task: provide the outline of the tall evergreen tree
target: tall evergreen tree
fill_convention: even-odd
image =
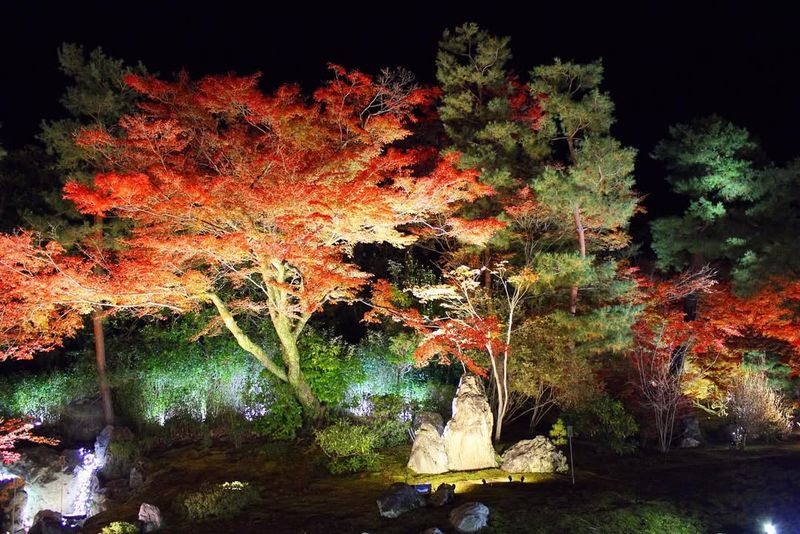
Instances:
[[[110,245],[108,238],[125,231],[119,222],[96,217],[88,218],[78,213],[73,204],[63,199],[61,189],[66,182],[89,183],[97,173],[108,170],[106,158],[95,150],[76,144],[76,135],[81,128],[92,127],[113,135],[120,134],[119,120],[126,114],[135,110],[137,95],[123,80],[127,74],[146,75],[148,70],[142,65],[128,66],[121,60],[109,57],[99,47],[87,55],[82,47],[76,44],[64,43],[58,52],[60,69],[71,81],[61,99],[61,103],[69,114],[68,118],[42,122],[39,138],[52,158],[52,170],[58,174],[61,182],[57,188],[44,192],[52,214],[39,217],[29,216],[40,230],[54,230],[59,240],[68,247],[80,243],[84,249],[101,256]],[[112,397],[106,374],[105,335],[103,324],[104,314],[98,308],[92,316],[96,360],[105,424],[114,424]]]

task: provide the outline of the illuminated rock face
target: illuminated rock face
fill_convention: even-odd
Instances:
[[[438,474],[448,471],[448,460],[445,448],[444,440],[438,429],[432,423],[423,422],[417,430],[410,457],[408,464],[409,468],[417,473],[424,474]]]
[[[490,513],[489,507],[476,501],[471,503],[466,503],[452,510],[449,516],[451,524],[458,533],[471,533],[480,531],[487,526]]]
[[[448,469],[454,471],[492,468],[497,466],[495,451],[491,442],[493,422],[493,415],[482,385],[477,377],[473,375],[464,375],[461,379],[456,395],[453,401],[453,415],[446,425],[443,436],[448,465]]]
[[[537,436],[533,439],[520,441],[503,453],[501,469],[511,473],[551,473],[555,472],[562,473],[568,470],[567,458],[551,441],[544,436]]]

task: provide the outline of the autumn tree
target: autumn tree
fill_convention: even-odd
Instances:
[[[307,99],[296,86],[283,86],[270,95],[258,90],[258,77],[208,77],[196,82],[183,75],[174,82],[127,75],[126,82],[146,98],[139,112],[121,118],[122,136],[115,136],[101,128],[89,129],[80,135],[81,145],[105,155],[115,171],[98,175],[89,186],[74,181],[66,186],[66,194],[84,214],[126,219],[133,227],[130,237],[118,240],[122,249],[109,271],[111,279],[135,278],[140,285],[145,283],[181,311],[209,302],[217,310],[218,320],[272,375],[289,384],[311,419],[320,414],[320,404],[302,373],[297,342],[312,315],[328,303],[352,301],[370,277],[350,260],[354,246],[364,243],[387,243],[401,248],[415,242],[422,235],[454,236],[476,243],[484,242],[500,223],[473,221],[449,217],[460,205],[492,192],[477,181],[473,172],[456,170],[456,155],[434,161],[424,161],[425,152],[396,150],[390,145],[406,137],[416,106],[427,101],[428,93],[407,83],[398,83],[388,71],[377,78],[333,66],[334,79]],[[283,349],[281,361],[273,360],[245,328],[247,315],[269,320]]]

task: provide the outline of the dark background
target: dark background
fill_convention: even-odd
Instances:
[[[670,124],[715,112],[748,128],[761,140],[768,155],[779,162],[799,155],[794,126],[800,123],[800,99],[797,94],[797,59],[800,52],[799,29],[790,7],[768,2],[637,2],[635,6],[608,7],[609,2],[487,2],[470,7],[465,3],[376,2],[369,4],[337,2],[321,9],[308,2],[287,2],[276,8],[273,2],[111,2],[0,1],[0,57],[3,63],[0,84],[0,143],[11,149],[32,142],[42,118],[59,118],[63,113],[58,102],[66,81],[58,70],[56,51],[61,42],[75,42],[90,50],[100,45],[110,55],[132,63],[140,60],[151,70],[166,77],[184,68],[193,76],[232,71],[242,74],[262,71],[265,90],[293,80],[311,88],[327,78],[326,63],[331,61],[372,73],[384,66],[403,66],[414,71],[422,82],[434,83],[436,45],[444,29],[472,20],[493,33],[512,36],[513,68],[524,78],[532,66],[551,61],[553,57],[582,62],[602,57],[606,68],[605,86],[617,106],[615,136],[640,150],[637,178],[639,190],[648,195],[649,218],[675,210],[675,200],[668,195],[661,168],[647,156]]]

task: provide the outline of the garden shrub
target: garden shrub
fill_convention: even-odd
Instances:
[[[352,348],[340,337],[336,337],[331,334],[313,329],[307,329],[298,340],[298,349],[301,355],[301,368],[313,392],[321,402],[330,405],[338,405],[344,401],[350,384],[363,382],[365,375],[363,366]]]
[[[381,457],[375,450],[379,444],[379,436],[369,427],[342,420],[326,428],[316,431],[315,440],[327,457],[327,467],[331,473],[336,474],[361,471],[371,469],[377,464]]]
[[[565,413],[563,418],[570,422],[575,430],[576,436],[586,437],[593,441],[598,449],[610,451],[621,455],[633,452],[637,446],[630,440],[638,431],[638,426],[635,420],[624,408],[621,402],[605,395],[598,398],[587,407],[583,409]]]
[[[127,522],[112,522],[101,530],[100,534],[139,534],[140,530],[138,526]]]
[[[270,376],[266,376],[268,372],[262,372],[262,376],[268,386],[259,399],[265,404],[265,413],[252,419],[254,429],[257,434],[273,440],[291,440],[296,438],[297,431],[302,425],[302,408],[289,386]]]
[[[399,445],[408,441],[412,422],[412,414],[414,410],[414,404],[406,402],[403,397],[396,395],[378,395],[370,397],[371,412],[366,419],[365,425],[376,435],[377,448]]]
[[[257,491],[247,482],[233,481],[207,486],[198,491],[185,494],[179,497],[177,505],[178,513],[186,520],[193,521],[211,518],[225,518],[234,516],[241,512],[244,508],[258,501],[259,496]]]
[[[737,445],[744,448],[748,439],[756,439],[761,438],[769,440],[789,433],[792,427],[791,408],[782,395],[771,387],[767,376],[764,372],[744,371],[735,377],[731,386],[728,391],[726,409],[729,416],[737,427],[738,433]]]

